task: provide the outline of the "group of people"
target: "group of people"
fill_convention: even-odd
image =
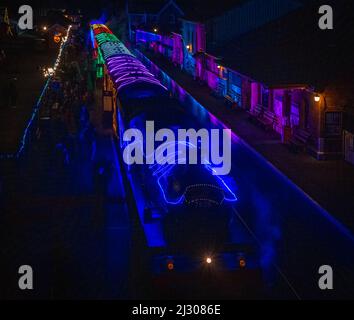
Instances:
[[[113,170],[112,163],[108,160],[99,158],[96,154],[97,146],[97,135],[90,116],[91,105],[93,105],[93,91],[91,66],[88,52],[83,42],[83,38],[76,36],[70,42],[64,53],[57,78],[52,81],[48,94],[47,107],[49,107],[54,124],[53,128],[56,133],[55,148],[57,156],[57,160],[60,166],[68,167],[74,161],[85,173],[85,168],[91,169],[92,177],[93,191],[97,194],[105,195]],[[85,179],[88,178],[84,172]]]
[[[74,157],[82,161],[89,161],[93,160],[96,149],[96,143],[95,130],[91,122],[89,109],[92,102],[93,93],[89,90],[87,80],[89,72],[88,68],[89,64],[88,54],[85,49],[83,39],[80,34],[73,34],[69,40],[62,55],[61,61],[54,78],[51,81],[43,98],[41,109],[41,118],[51,118],[50,133],[51,144],[55,147],[57,161],[64,166],[69,164]]]

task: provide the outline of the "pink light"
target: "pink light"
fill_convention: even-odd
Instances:
[[[106,59],[106,63],[108,71],[118,91],[127,86],[138,82],[143,83],[147,83],[155,85],[163,88],[167,90],[153,74],[145,67],[143,63],[133,56],[125,52],[126,53],[119,54],[119,50],[122,51],[125,47],[120,43],[112,41],[107,41],[107,45],[104,47],[110,48],[106,51],[111,51],[115,49],[115,42],[117,46],[117,55],[111,56]],[[151,35],[150,33],[145,35]]]
[[[116,56],[108,59],[107,63],[108,69],[113,81],[116,85],[118,91],[127,86],[137,82],[144,83],[148,83],[160,86],[166,89],[148,70],[140,61],[133,57],[124,55],[125,56]]]

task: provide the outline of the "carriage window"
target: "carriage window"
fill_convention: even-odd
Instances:
[[[325,115],[325,134],[328,135],[340,135],[341,133],[342,116],[341,112],[327,112]]]

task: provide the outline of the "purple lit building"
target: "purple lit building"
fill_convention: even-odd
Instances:
[[[301,8],[288,14],[284,17],[268,23],[262,27],[238,37],[226,44],[210,50],[213,55],[222,57],[221,65],[226,67],[228,71],[228,77],[227,94],[229,95],[233,83],[230,79],[230,74],[236,70],[243,75],[248,75],[250,79],[242,78],[242,96],[246,94],[245,89],[250,93],[251,100],[243,103],[242,107],[254,112],[260,107],[269,113],[274,115],[273,129],[280,134],[283,143],[291,143],[299,137],[306,142],[304,149],[318,159],[331,159],[343,156],[343,117],[348,113],[353,113],[352,108],[354,104],[354,87],[351,75],[354,70],[353,62],[350,56],[345,39],[353,35],[353,29],[349,30],[339,25],[333,33],[326,33],[312,25],[318,17],[315,5],[311,11],[307,8]],[[337,14],[342,20],[343,26],[352,22],[338,8]]]
[[[204,8],[197,7],[200,12],[196,13],[181,5],[185,13],[181,20],[181,31],[172,33],[159,33],[160,40],[148,42],[148,32],[143,37],[141,31],[137,32],[137,44],[145,42],[145,48],[154,47],[156,54],[161,54],[199,81],[207,84],[217,96],[223,98],[234,107],[245,109],[251,114],[266,113],[271,123],[268,127],[278,133],[281,141],[287,144],[302,142],[302,148],[318,159],[343,157],[343,115],[353,104],[353,87],[348,64],[352,64],[345,43],[341,28],[337,28],[337,36],[329,37],[319,29],[313,28],[313,22],[318,18],[316,8],[308,10],[295,1],[269,1],[265,9],[263,1],[251,0],[238,3],[227,1],[220,1],[217,6],[208,5]],[[341,57],[340,62],[334,61],[328,65],[329,55]]]

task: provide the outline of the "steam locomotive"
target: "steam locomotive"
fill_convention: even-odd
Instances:
[[[233,189],[222,176],[215,175],[211,164],[160,164],[147,161],[151,156],[141,143],[141,150],[144,156],[144,164],[125,165],[126,170],[148,246],[154,253],[152,259],[152,269],[155,274],[167,274],[173,271],[194,272],[202,267],[217,265],[219,269],[234,270],[251,267],[252,259],[248,260],[248,244],[244,246],[236,243],[234,234],[239,228],[233,208],[237,198]],[[168,91],[163,85],[124,45],[104,24],[92,24],[91,29],[93,43],[99,56],[104,60],[106,72],[114,86],[116,97],[114,112],[115,129],[122,151],[126,148],[128,142],[124,140],[124,133],[129,129],[137,129],[144,134],[143,140],[147,139],[146,121],[154,121],[155,130],[169,128],[175,133],[182,128],[201,129],[198,121],[189,116],[186,110],[178,101],[170,96]],[[176,151],[179,144],[186,144],[187,150],[200,149],[200,145],[176,140],[173,145]]]

